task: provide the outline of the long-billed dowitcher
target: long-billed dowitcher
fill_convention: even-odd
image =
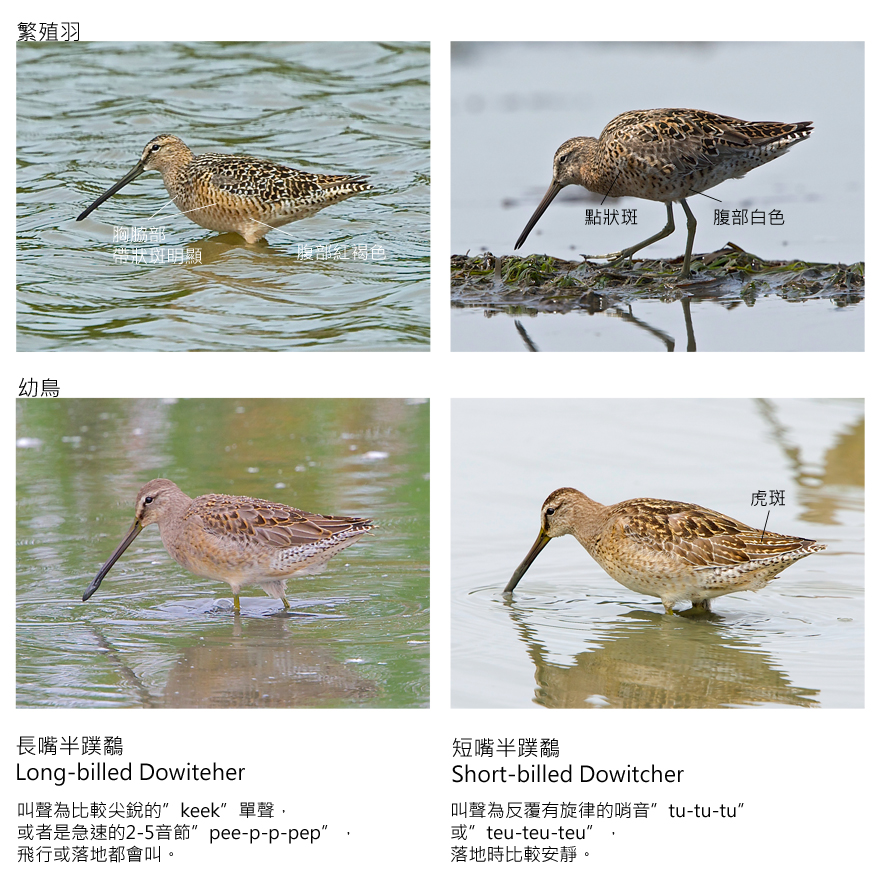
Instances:
[[[543,213],[564,186],[575,184],[607,197],[626,196],[664,202],[667,208],[667,224],[660,232],[629,248],[598,258],[614,260],[629,258],[637,251],[671,234],[674,230],[672,202],[680,202],[687,217],[688,236],[681,277],[688,277],[697,222],[685,200],[731,178],[741,178],[749,171],[784,154],[790,146],[808,138],[812,130],[812,123],[750,122],[705,111],[689,109],[656,109],[626,112],[614,118],[598,137],[575,137],[562,144],[555,153],[551,185],[519,237],[514,249],[520,248]]]
[[[606,507],[571,487],[553,491],[543,504],[541,528],[537,540],[506,586],[504,593],[511,593],[542,549],[554,537],[572,534],[608,574],[624,586],[636,592],[660,598],[668,614],[676,602],[689,600],[695,609],[708,611],[711,599],[734,592],[759,590],[778,574],[804,556],[826,548],[812,540],[787,536],[752,528],[728,516],[694,504],[646,498],[633,499]]]
[[[271,229],[305,218],[330,205],[371,189],[365,178],[358,175],[325,175],[300,171],[268,160],[244,156],[207,153],[196,157],[178,137],[162,134],[152,139],[146,146],[138,163],[78,216],[78,222],[84,219],[101,204],[145,171],[158,169],[169,194],[179,210],[200,226],[216,231],[238,233],[249,243],[258,242]]]
[[[370,520],[354,517],[336,517],[309,513],[284,505],[244,496],[209,494],[192,499],[169,479],[155,479],[143,486],[137,497],[135,522],[84,593],[83,602],[92,596],[112,567],[145,526],[158,522],[162,543],[174,560],[193,573],[227,583],[232,587],[235,611],[240,612],[239,591],[243,585],[258,585],[270,596],[281,599],[286,609],[290,607],[285,595],[286,581],[290,576],[320,573],[334,555],[360,538],[373,527]]]

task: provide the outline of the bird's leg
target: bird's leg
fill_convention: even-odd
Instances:
[[[689,618],[702,616],[707,614],[711,611],[710,604],[710,599],[706,598],[701,600],[692,600],[692,606],[684,611],[678,612],[680,616]]]
[[[281,597],[284,607],[286,610],[290,610],[290,605],[287,599],[286,600],[286,596],[282,595]]]
[[[234,595],[234,614],[240,614],[240,601],[239,596],[236,592]]]
[[[633,246],[620,251],[605,255],[585,256],[585,259],[606,259],[616,262],[620,260],[630,258],[633,254],[647,246],[670,235],[675,229],[673,216],[672,203],[666,203],[667,209],[667,222],[663,229],[658,233],[647,239]],[[684,206],[689,218],[688,225],[690,231],[690,222],[693,218],[686,206]],[[696,222],[694,219],[694,233],[696,226]]]
[[[680,274],[680,278],[688,278],[690,271],[690,263],[692,250],[697,224],[696,220],[689,208],[685,199],[681,199],[681,204],[687,216],[687,221],[688,237],[682,270]],[[671,204],[669,207],[671,213]]]

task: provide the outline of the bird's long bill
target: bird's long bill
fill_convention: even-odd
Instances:
[[[554,181],[550,186],[516,242],[515,249],[519,249],[523,245],[531,231],[547,208],[563,187]]]
[[[104,578],[113,566],[141,531],[143,527],[139,521],[135,520],[134,524],[108,560],[102,567],[92,582],[83,595],[83,601],[87,601],[100,586]]]
[[[81,221],[85,218],[100,205],[141,174],[144,170],[143,163],[139,162],[134,168],[105,192],[77,217],[77,221]]]
[[[538,537],[530,550],[522,562],[517,568],[513,574],[508,584],[505,588],[504,593],[509,593],[513,591],[532,563],[546,545],[551,539],[542,529]]]

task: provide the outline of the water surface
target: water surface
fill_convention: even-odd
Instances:
[[[859,707],[864,700],[864,406],[859,400],[558,400],[453,400],[452,595],[452,704],[457,707]],[[570,485],[605,505],[643,496],[697,503],[759,527],[770,511],[769,530],[821,540],[829,548],[799,561],[760,591],[736,593],[715,600],[712,615],[693,618],[666,615],[659,600],[630,591],[609,577],[570,535],[550,541],[510,596],[501,592],[538,535],[541,505],[551,490]],[[783,489],[784,507],[751,506],[753,492]]]
[[[427,402],[397,400],[91,400],[23,401],[18,408],[17,527],[17,698],[19,707],[238,707],[333,706],[418,707],[428,702],[429,466]],[[191,496],[215,492],[264,498],[315,512],[373,518],[375,530],[333,558],[323,574],[289,580],[290,613],[256,586],[241,589],[242,616],[233,615],[231,588],[191,574],[167,556],[156,527],[147,527],[132,544],[88,602],[80,600],[84,590],[130,526],[140,485],[160,475],[172,479]]]
[[[18,229],[18,350],[176,351],[181,350],[268,351],[308,348],[358,350],[407,350],[425,348],[429,342],[429,52],[427,44],[349,43],[117,43],[17,44]],[[146,172],[80,223],[73,218],[136,163],[146,143],[159,133],[177,134],[196,154],[210,152],[254,155],[311,172],[364,174],[375,192],[356,196],[270,234],[264,242],[248,246],[240,236],[206,231],[177,214],[157,172]],[[143,262],[128,261],[137,249],[125,240],[114,242],[114,226],[150,228],[164,226],[164,241],[138,245]],[[181,255],[192,253],[199,262],[178,262]]]

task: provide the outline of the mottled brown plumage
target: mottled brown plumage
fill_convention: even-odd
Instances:
[[[670,614],[675,602],[689,600],[695,608],[708,610],[711,599],[736,591],[757,590],[802,557],[826,548],[815,541],[757,530],[721,513],[692,504],[646,498],[635,499],[608,506],[601,505],[573,488],[562,488],[551,493],[542,506],[542,523],[538,538],[504,590],[511,593],[542,549],[554,537],[572,534],[609,575],[632,591],[659,597]]]
[[[688,238],[681,276],[688,277],[696,223],[685,199],[732,178],[741,178],[749,171],[784,154],[791,145],[809,138],[813,123],[750,122],[701,110],[664,108],[626,112],[618,116],[607,125],[598,139],[591,137],[574,137],[561,145],[554,156],[553,179],[549,189],[526,225],[515,246],[520,248],[543,213],[564,186],[575,184],[607,197],[627,196],[663,202],[667,205],[667,224],[661,232],[632,247],[601,257],[616,260],[630,257],[637,251],[671,234],[674,230],[672,202],[680,201],[688,219]]]
[[[284,505],[244,496],[211,494],[192,499],[168,479],[156,479],[146,484],[137,495],[135,523],[83,595],[84,602],[97,590],[107,573],[144,527],[158,522],[162,542],[173,559],[193,573],[227,583],[233,589],[235,610],[240,611],[239,592],[243,585],[258,584],[272,597],[281,598],[286,609],[290,607],[285,595],[286,581],[290,576],[319,573],[336,553],[355,542],[373,527],[370,520],[353,517],[335,517],[309,513]]]
[[[268,160],[251,157],[209,153],[196,157],[178,137],[165,134],[156,137],[147,144],[139,161],[131,171],[104,193],[76,218],[82,220],[101,204],[145,171],[158,170],[175,205],[189,218],[203,227],[220,232],[237,232],[251,244],[264,237],[269,230],[310,216],[325,207],[371,189],[363,176],[315,174],[294,169]]]

